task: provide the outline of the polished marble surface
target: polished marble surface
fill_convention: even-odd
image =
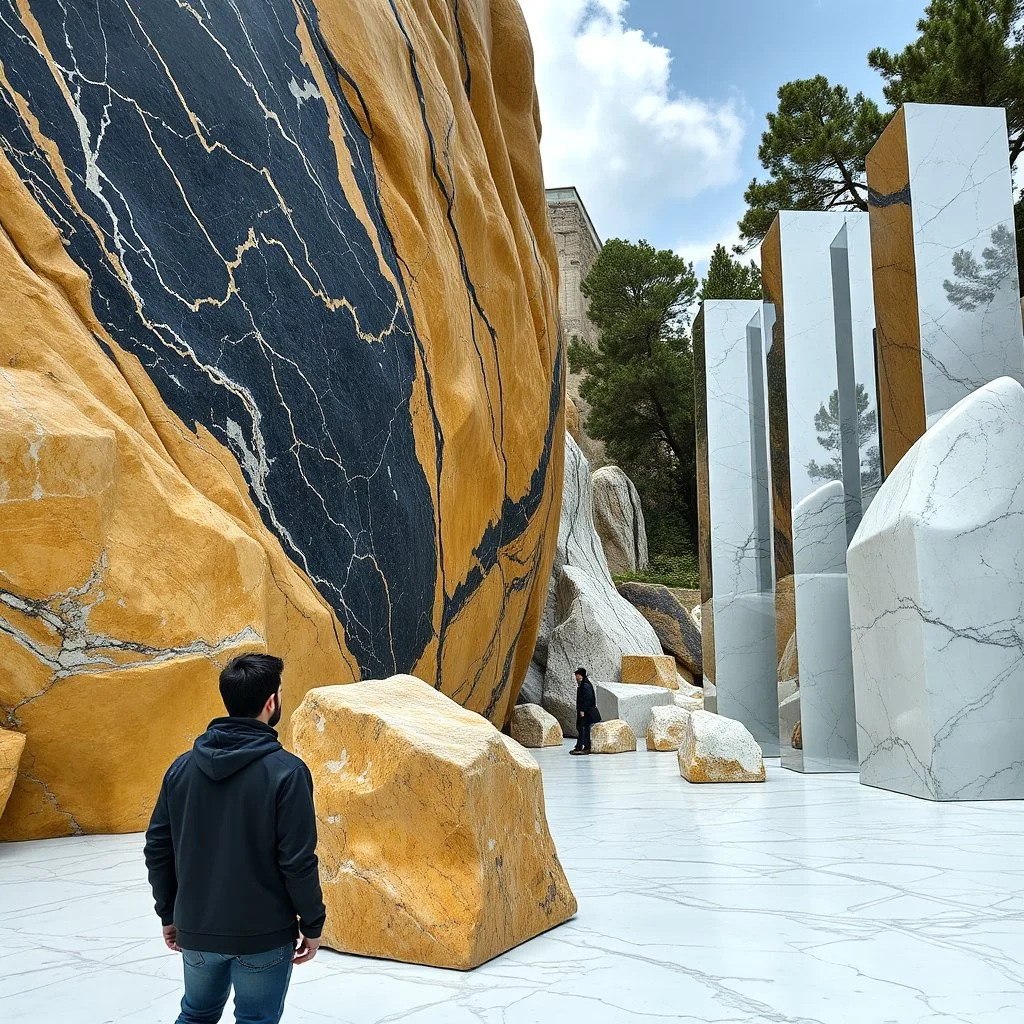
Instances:
[[[645,751],[608,758],[569,758],[568,745],[535,752],[544,767],[550,824],[581,908],[574,920],[467,975],[326,953],[295,973],[284,1024],[381,1024],[394,1021],[448,1024],[537,1024],[576,1019],[603,1024],[666,1022],[733,1024],[1009,1024],[1024,1019],[1024,865],[1024,803],[937,805],[863,787],[850,775],[803,776],[769,763],[767,786],[695,786],[680,779],[675,755]],[[0,846],[0,998],[5,1023],[48,1021],[78,1024],[150,1024],[174,1019],[179,993],[179,960],[163,949],[150,908],[138,837],[117,835]]]
[[[874,312],[869,282],[871,266],[866,213],[781,212],[767,242],[765,289],[777,313],[768,354],[768,394],[772,467],[779,668],[778,712],[782,765],[798,771],[851,771],[857,768],[856,731],[846,584],[846,547],[878,482],[877,420],[871,334]],[[800,722],[799,738],[789,726]],[[792,692],[794,666],[798,689]]]
[[[1024,542],[1019,525],[1024,517],[1024,492],[1021,487],[1021,451],[1024,446],[1024,387],[1004,376],[959,402],[913,446],[879,490],[848,551],[849,589],[861,778],[864,783],[935,800],[1024,799]]]
[[[702,605],[705,678],[714,683],[716,696],[706,694],[708,709],[741,721],[769,756],[779,753],[776,683],[771,521],[763,318],[763,303],[752,300],[708,300],[703,303],[695,331],[695,391],[700,407],[697,426],[698,441],[699,521],[702,552]]]

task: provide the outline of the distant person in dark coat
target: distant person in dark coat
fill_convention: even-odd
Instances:
[[[591,754],[591,726],[602,720],[597,707],[596,694],[593,686],[589,679],[585,668],[580,667],[576,669],[577,692],[576,697],[578,738],[576,746],[570,753],[574,755]]]

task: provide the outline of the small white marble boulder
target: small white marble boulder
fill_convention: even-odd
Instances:
[[[1006,376],[984,386],[954,406],[919,439],[881,486],[855,535],[847,557],[861,781],[866,784],[934,800],[1024,799],[1024,387]]]
[[[650,714],[650,721],[646,735],[646,745],[648,750],[657,751],[677,751],[680,745],[685,725],[689,716],[688,710],[676,705],[652,707]]]
[[[761,749],[747,729],[739,722],[702,710],[682,713],[686,716],[683,724],[678,756],[680,774],[690,783],[765,782],[766,774]]]
[[[592,728],[591,735],[591,752],[597,754],[608,754],[635,751],[637,747],[637,740],[635,732],[624,720],[612,720],[595,724]]]
[[[510,723],[510,736],[525,748],[536,748],[561,745],[563,738],[562,730],[556,719],[537,704],[521,704],[514,707]]]
[[[645,736],[650,720],[651,709],[658,706],[674,706],[674,692],[660,687],[641,686],[619,683],[599,682],[594,684],[597,700],[598,709],[604,721],[619,719],[626,721],[637,736]]]

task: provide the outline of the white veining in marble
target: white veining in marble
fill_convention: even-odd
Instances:
[[[1024,803],[942,805],[915,801],[858,785],[855,776],[803,776],[769,763],[767,785],[699,786],[681,780],[675,754],[643,751],[611,757],[570,758],[567,746],[535,751],[544,771],[549,821],[580,909],[576,919],[467,974],[321,952],[312,964],[295,970],[283,1024],[541,1024],[577,1020],[605,1024],[1012,1024],[1024,1018],[1024,864]],[[0,1004],[5,1024],[152,1024],[174,1020],[180,995],[180,959],[164,949],[152,911],[141,854],[142,837],[130,834],[0,846]]]
[[[709,496],[712,600],[703,612],[713,616],[714,658],[705,658],[706,669],[714,665],[714,695],[706,693],[706,708],[743,722],[769,756],[778,753],[771,523],[766,412],[766,391],[761,302],[750,300],[708,300],[702,306],[707,423],[707,481]]]
[[[1020,311],[1006,120],[1003,108],[906,104],[905,114],[926,414],[929,426],[961,399],[989,381],[1006,374],[1024,383],[1024,338]]]
[[[777,702],[783,765],[801,771],[854,771],[857,766],[854,698],[845,574],[847,543],[861,517],[865,471],[877,457],[877,408],[871,327],[874,319],[870,285],[871,269],[866,213],[783,212],[779,216],[782,273],[785,391],[768,394],[770,403],[785,401],[788,444],[772,443],[773,453],[788,451],[794,576],[784,584],[793,591],[799,688],[794,695],[789,671],[780,672]],[[802,747],[792,747],[792,722],[801,724]],[[781,637],[784,662],[787,638]]]
[[[879,490],[855,537],[848,554],[850,607],[853,629],[853,657],[862,782],[935,800],[1024,798],[1024,388],[1007,376],[990,383],[956,405],[911,448]]]

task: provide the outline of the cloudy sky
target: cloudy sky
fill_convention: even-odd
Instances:
[[[776,89],[783,82],[820,73],[881,100],[880,78],[866,66],[866,54],[875,44],[898,49],[911,40],[926,0],[861,0],[855,5],[829,0],[529,0],[520,0],[533,36],[544,133],[542,147],[548,186],[576,185],[602,237],[646,238],[658,246],[677,249],[703,269],[715,242],[734,243],[744,187],[760,170],[756,154],[766,112],[776,109]]]

